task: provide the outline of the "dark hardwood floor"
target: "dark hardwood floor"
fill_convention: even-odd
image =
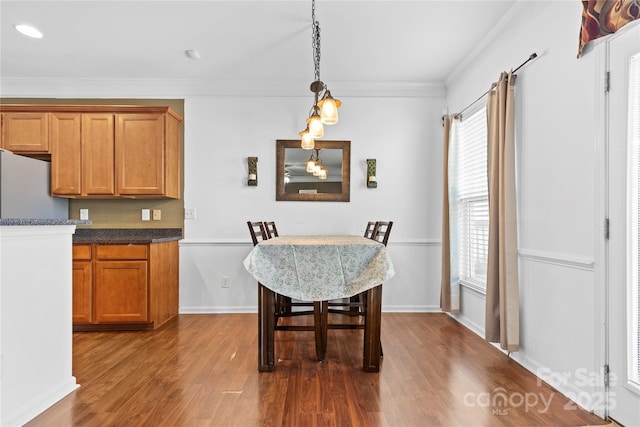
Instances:
[[[608,422],[575,406],[563,396],[474,334],[443,313],[382,313],[383,360],[379,374],[362,371],[362,330],[329,330],[326,362],[315,362],[314,338],[312,332],[276,332],[276,371],[259,374],[257,367],[257,314],[184,315],[159,330],[134,332],[82,332],[73,334],[73,373],[81,387],[30,422],[27,426],[312,426],[568,426],[603,425]],[[303,318],[293,318],[292,322],[305,322]]]

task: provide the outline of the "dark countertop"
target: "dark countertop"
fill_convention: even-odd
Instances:
[[[39,219],[17,218],[7,218],[5,219],[0,219],[0,226],[28,226],[51,225],[92,225],[90,220],[58,219]]]
[[[123,229],[110,229],[84,228],[82,229],[77,229],[73,237],[73,243],[76,244],[82,243],[86,244],[95,243],[105,244],[154,243],[178,240],[182,240],[182,229],[178,228],[149,228],[135,229],[131,228]]]

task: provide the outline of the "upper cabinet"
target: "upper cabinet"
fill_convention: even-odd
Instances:
[[[65,197],[92,196],[116,196],[115,185],[115,132],[114,125],[115,121],[113,113],[85,113],[53,112],[51,116],[51,174],[52,194]]]
[[[2,118],[1,147],[10,151],[34,154],[46,154],[50,153],[49,135],[49,120],[50,114],[46,112],[3,112]]]
[[[18,115],[32,116],[38,114],[46,117],[47,130],[42,133],[51,156],[51,191],[54,196],[74,198],[80,197],[93,198],[117,197],[140,198],[180,198],[180,124],[183,119],[168,107],[142,106],[104,106],[0,105],[3,116],[2,126],[3,144],[5,140],[5,134],[15,135],[19,125],[12,123]],[[25,154],[37,153],[33,150],[26,151],[4,146],[10,150]],[[35,130],[30,130],[30,138],[34,139]],[[20,125],[26,129],[26,121]],[[28,112],[29,108],[39,110]],[[11,108],[22,110],[17,112]]]

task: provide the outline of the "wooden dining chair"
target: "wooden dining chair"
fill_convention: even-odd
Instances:
[[[367,308],[366,302],[365,293],[361,293],[350,298],[348,303],[329,301],[326,305],[328,313],[339,314],[354,316],[365,316]],[[363,236],[379,242],[386,246],[388,242],[393,223],[393,221],[377,221],[368,223]],[[327,329],[364,329],[364,324],[351,322],[349,323],[331,323],[327,321],[326,326]],[[381,355],[383,355],[382,344],[380,344]]]
[[[259,301],[259,307],[263,298],[270,298],[269,293],[273,298],[273,313],[269,314],[265,313],[265,323],[272,326],[267,326],[271,335],[277,330],[282,331],[313,331],[315,334],[317,353],[319,360],[324,359],[324,354],[320,350],[327,347],[320,341],[323,337],[320,325],[320,302],[292,302],[290,297],[284,296],[269,290],[262,284],[258,281]],[[273,237],[277,237],[277,229],[272,221],[271,235],[267,230],[265,221],[247,221],[248,226],[254,247],[261,241],[267,240]],[[314,319],[312,325],[286,325],[279,321],[285,317],[297,316],[312,315]],[[292,307],[311,307],[311,309],[301,310],[292,310]],[[273,356],[274,348],[269,348],[263,353],[272,353],[267,358]],[[259,361],[259,370],[267,365],[263,361]],[[265,343],[259,343],[260,346],[265,345]],[[267,341],[273,341],[273,338]]]
[[[393,224],[393,221],[377,221],[371,236],[371,239],[381,242],[383,245],[387,246],[387,245]]]
[[[292,303],[292,298],[282,295],[278,295],[276,298],[276,311],[280,313],[280,315],[293,315],[291,308],[296,305],[307,306],[310,304],[306,303]],[[263,223],[268,239],[279,236],[275,221],[264,221]]]
[[[369,221],[367,224],[367,225],[364,232],[364,237],[367,238],[371,238],[373,234],[373,232],[375,228],[376,222]]]
[[[247,221],[248,226],[254,246],[255,246],[261,241],[267,240],[269,237],[262,221]]]
[[[361,294],[350,297],[348,303],[337,301],[330,301],[328,305],[330,313],[341,314],[360,315],[364,312],[363,307],[364,296]],[[363,237],[372,239],[378,223],[377,221],[369,221],[365,228]]]
[[[359,294],[353,296],[349,298],[349,303],[335,302],[336,301],[329,302],[329,311],[335,313],[340,313],[354,315],[360,315],[363,311],[362,307],[363,295]],[[372,238],[373,233],[375,229],[376,222],[370,220],[365,227],[364,236],[366,238]]]
[[[276,226],[275,221],[265,221],[264,224],[265,229],[268,236],[268,238],[278,237],[278,231]]]

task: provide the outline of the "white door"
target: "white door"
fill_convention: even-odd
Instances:
[[[608,322],[607,327],[608,349],[608,363],[610,371],[608,394],[608,415],[619,423],[628,426],[640,427],[640,347],[638,287],[639,279],[639,226],[640,221],[638,191],[640,158],[640,25],[633,23],[622,29],[608,40],[610,83],[609,101],[608,142],[609,151],[608,182],[610,233],[608,245]]]

